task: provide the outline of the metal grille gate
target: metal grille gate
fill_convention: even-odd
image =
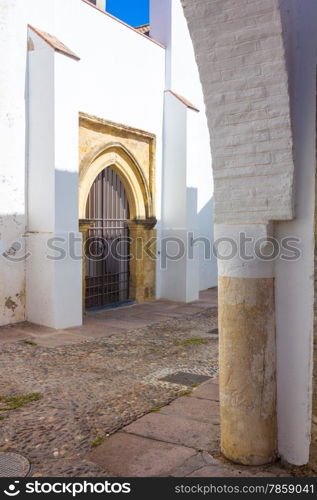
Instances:
[[[108,167],[101,172],[95,180],[89,195],[86,208],[86,218],[94,221],[94,225],[90,228],[86,245],[86,308],[102,307],[109,304],[121,302],[129,299],[129,261],[128,257],[130,251],[128,239],[129,233],[127,223],[129,216],[129,205],[124,187],[118,175],[112,168]]]

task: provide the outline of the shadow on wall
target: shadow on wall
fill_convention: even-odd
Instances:
[[[7,215],[0,215],[0,326],[25,321],[25,260],[24,258],[26,245],[25,238],[25,215],[15,214]]]
[[[27,319],[33,323],[58,329],[82,325],[82,240],[78,225],[78,173],[75,169],[77,165],[69,152],[70,159],[69,164],[75,171],[64,170],[59,166],[64,159],[60,154],[55,154],[55,161],[43,163],[36,146],[33,152],[32,160],[29,164],[29,176],[28,191],[29,195],[28,212],[28,230],[27,247],[30,254],[26,267],[26,288],[27,294],[26,309]],[[67,151],[66,145],[60,150]],[[69,133],[64,140],[68,141]],[[61,144],[63,138],[58,138]]]
[[[192,187],[183,189],[175,189],[175,202],[170,204],[170,210],[165,212],[165,218],[161,233],[162,238],[160,244],[160,269],[162,276],[162,285],[161,290],[163,298],[188,303],[199,299],[199,291],[208,289],[217,285],[217,264],[213,252],[213,201],[211,197],[198,212],[198,188]]]
[[[194,240],[196,240],[195,245],[197,249],[199,265],[199,290],[204,290],[208,288],[217,286],[217,260],[213,254],[214,232],[214,207],[213,196],[208,200],[200,210],[198,210],[198,189],[190,187],[191,188],[187,188],[187,206],[188,228],[193,234]]]
[[[44,165],[38,161],[33,163],[38,169],[29,172],[28,209],[28,225],[25,214],[10,214],[0,215],[0,326],[22,322],[27,319],[37,323],[46,325],[50,307],[58,308],[58,316],[63,316],[63,325],[70,321],[72,326],[80,324],[81,320],[81,258],[82,244],[81,237],[78,233],[78,172],[68,172],[55,169],[52,162],[53,174],[47,175],[47,179],[54,178],[54,182],[45,181],[39,172]],[[34,309],[38,311],[38,316],[28,318],[26,295],[27,289],[29,298],[33,299]],[[58,285],[58,297],[51,298],[56,285]],[[45,297],[40,305],[39,295]],[[67,295],[75,296],[73,301]],[[55,198],[55,202],[48,202]]]

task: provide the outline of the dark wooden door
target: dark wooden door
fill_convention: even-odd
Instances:
[[[94,224],[89,231],[86,247],[86,308],[94,308],[122,302],[129,299],[129,233],[127,223],[129,216],[129,205],[124,187],[118,175],[112,168],[108,167],[99,174],[92,187],[87,201],[86,218],[93,220]]]

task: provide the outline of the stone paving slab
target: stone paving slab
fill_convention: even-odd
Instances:
[[[161,381],[166,382],[172,383],[185,386],[190,388],[200,384],[209,379],[210,379],[210,375],[197,374],[189,372],[178,371],[171,374],[165,376],[160,379]]]
[[[93,311],[88,311],[84,318],[84,324],[79,327],[70,328],[63,330],[56,330],[26,322],[5,327],[0,327],[0,344],[9,344],[25,340],[30,340],[41,346],[54,348],[66,345],[77,344],[92,339],[99,339],[119,333],[142,328],[172,320],[181,320],[185,317],[194,316],[217,307],[217,288],[201,291],[199,300],[185,305],[181,303],[164,300],[160,300],[141,304],[134,304],[116,308],[111,308]],[[206,336],[206,332],[200,331],[202,337]]]
[[[52,328],[39,325],[36,325],[27,321],[25,321],[25,322],[7,326],[7,327],[0,328],[0,331],[7,329],[11,329],[13,331],[17,330],[18,331],[24,332],[26,334],[30,333],[33,334],[42,334],[59,333],[64,330],[57,330]]]
[[[242,475],[242,474],[237,471],[232,470],[220,465],[217,465],[213,466],[205,466],[193,472],[186,477],[199,477],[203,478],[222,477],[241,477]],[[248,476],[248,474],[243,475],[246,476]]]
[[[220,425],[219,410],[219,403],[215,401],[208,400],[195,398],[193,402],[193,398],[189,398],[187,397],[182,397],[176,400],[170,404],[162,408],[160,412],[162,414],[181,417],[189,419],[196,420],[207,423],[211,422],[212,424],[216,425]]]
[[[89,459],[97,464],[106,471],[111,472],[111,475],[119,477],[143,477],[166,476],[170,470],[178,467],[191,457],[197,454],[196,450],[172,444],[157,441],[122,432],[119,432],[112,436],[103,444],[90,454]]]
[[[32,338],[32,336],[22,331],[16,329],[15,331],[10,330],[6,328],[0,330],[0,344],[2,343],[6,343],[8,344]]]
[[[208,381],[199,387],[194,390],[190,396],[191,397],[197,398],[208,399],[214,401],[219,401],[219,387],[217,382],[215,381]]]
[[[135,422],[124,428],[124,431],[130,433],[145,437],[151,438],[157,440],[181,445],[201,450],[211,450],[215,448],[219,439],[219,426],[214,425],[210,422],[205,422],[193,420],[176,416],[168,415],[159,412],[146,415]]]
[[[118,433],[112,436],[96,450],[90,454],[87,458],[106,471],[110,477],[149,477],[158,476],[210,478],[215,477],[289,477],[290,473],[278,463],[264,466],[250,467],[236,465],[222,457],[219,448],[219,426],[209,424],[214,417],[219,423],[219,403],[210,399],[202,399],[202,393],[210,397],[210,393],[218,386],[214,379],[204,383],[194,391],[192,396],[181,397],[163,408],[158,412],[149,414],[124,428]],[[194,397],[196,393],[200,394],[199,398]]]

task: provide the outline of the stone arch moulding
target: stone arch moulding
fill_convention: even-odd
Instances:
[[[129,199],[131,215],[131,219],[150,219],[155,218],[155,171],[156,137],[149,132],[113,122],[81,112],[79,118],[80,173],[79,178],[79,212],[81,219],[84,215],[85,207],[90,189],[97,175],[105,168],[110,166],[116,170],[124,185]]]
[[[146,219],[154,217],[153,211],[152,196],[146,178],[133,154],[123,145],[119,143],[110,143],[105,146],[98,147],[83,158],[81,164],[79,182],[79,210],[81,219],[85,219],[86,204],[91,187],[101,171],[108,167],[112,167],[119,175],[124,185],[129,201],[131,219]]]

